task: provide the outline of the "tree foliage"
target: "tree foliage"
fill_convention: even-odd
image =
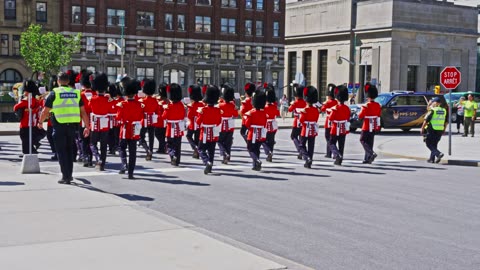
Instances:
[[[71,61],[71,55],[79,51],[80,49],[81,34],[80,33],[74,36],[66,37],[60,33],[46,32],[42,30],[42,25],[32,24],[21,35],[20,44],[21,42],[20,52],[29,67],[35,72],[41,72],[45,73],[44,80],[48,80],[49,76],[60,71],[60,67],[68,65]]]

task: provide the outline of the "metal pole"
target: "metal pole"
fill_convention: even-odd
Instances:
[[[124,41],[124,24],[123,22],[121,29],[121,75],[125,74],[124,65],[124,46],[125,48]]]
[[[449,130],[449,140],[448,153],[450,157],[452,154],[452,134],[451,128],[452,122],[451,124],[452,114],[452,105],[448,104],[447,102],[449,113],[448,112]],[[452,89],[448,89],[449,92],[449,104],[451,100],[451,95]]]
[[[29,114],[29,153],[31,156],[32,152],[32,112],[31,107],[32,99],[32,95],[30,92],[28,95],[28,108],[27,110]]]

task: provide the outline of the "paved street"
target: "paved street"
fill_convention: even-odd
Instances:
[[[263,163],[263,170],[259,173],[251,170],[244,143],[239,136],[235,137],[235,152],[230,165],[215,164],[212,175],[205,176],[200,162],[184,154],[180,168],[173,168],[168,164],[166,156],[156,156],[152,162],[145,161],[141,152],[136,172],[137,180],[131,181],[118,174],[119,157],[108,157],[107,173],[76,166],[74,175],[78,186],[113,194],[199,227],[202,233],[240,245],[258,254],[263,251],[292,261],[290,269],[301,269],[301,265],[315,269],[480,269],[480,183],[478,167],[461,167],[427,163],[423,160],[379,155],[374,165],[362,165],[363,151],[358,141],[359,134],[348,135],[344,165],[339,167],[323,157],[325,144],[322,137],[317,138],[317,147],[312,170],[303,168],[303,162],[297,159],[287,130],[280,130],[277,139],[277,149],[273,163]],[[0,140],[6,151],[2,151],[1,161],[18,167],[18,137],[3,136]],[[386,132],[376,138],[376,145],[385,145],[393,139],[418,137],[418,133]],[[45,159],[41,164],[42,172],[57,173],[59,169],[57,163],[48,161],[47,149],[44,145],[40,158]],[[428,151],[424,149],[410,149],[421,156]],[[188,145],[183,143],[184,153],[190,153]]]

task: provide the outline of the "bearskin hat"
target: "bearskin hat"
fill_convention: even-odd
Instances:
[[[163,82],[163,83],[160,84],[158,88],[158,91],[161,98],[166,98],[168,97],[167,90],[167,84]]]
[[[368,81],[364,87],[366,93],[368,98],[375,99],[378,95],[378,91],[375,85],[373,85],[369,82]]]
[[[275,90],[273,84],[269,83],[266,83],[266,81],[263,85],[263,89],[266,91],[271,90]]]
[[[147,95],[153,95],[155,92],[156,88],[156,84],[155,80],[147,79],[146,79],[142,82],[144,82],[143,87],[143,92]]]
[[[268,103],[275,103],[276,101],[276,95],[275,91],[272,86],[272,88],[266,88],[266,99]]]
[[[177,102],[182,100],[182,90],[181,86],[176,83],[172,83],[172,84],[167,85],[167,94],[168,92],[170,96],[169,99],[173,102]]]
[[[213,85],[209,85],[207,88],[205,96],[205,103],[207,103],[209,105],[214,105],[218,103],[218,100],[220,96],[220,91],[217,86]]]
[[[90,76],[90,83],[92,90],[98,91],[103,93],[104,92],[106,91],[109,85],[107,74],[98,72],[93,75]]]
[[[59,87],[58,82],[58,77],[56,75],[52,75],[49,80],[48,91],[52,91],[55,88]]]
[[[256,91],[256,87],[255,84],[248,82],[250,83],[245,84],[244,89],[247,96],[252,96],[255,91]]]
[[[313,86],[308,86],[303,89],[304,93],[305,101],[310,104],[314,104],[318,102],[318,90]]]
[[[92,72],[87,70],[82,70],[79,75],[80,75],[80,79],[79,83],[85,87],[86,88],[91,88],[91,82],[90,77],[92,74]]]
[[[77,83],[76,79],[77,77],[77,73],[73,70],[67,70],[66,73],[68,75],[69,81],[68,85],[72,87],[75,87],[75,83]]]
[[[329,85],[328,83],[327,90],[327,95],[331,97],[331,98],[335,98],[335,94],[334,93],[336,86],[335,84],[330,83]]]
[[[120,95],[121,94],[116,84],[110,84],[108,87],[108,92],[112,98],[114,98]]]
[[[344,102],[348,100],[348,96],[349,96],[347,87],[343,86],[345,85],[340,85],[335,88],[335,98],[341,102],[343,103]]]
[[[266,103],[266,97],[265,92],[261,91],[262,90],[258,90],[254,92],[252,99],[252,104],[254,108],[258,109],[262,109],[265,107]]]
[[[304,87],[300,85],[296,84],[295,86],[294,84],[295,92],[295,97],[299,98],[303,98],[303,91]]]
[[[23,83],[23,90],[24,92],[28,92],[35,96],[39,95],[39,91],[38,87],[34,81],[32,80],[28,80]]]
[[[227,83],[223,85],[222,90],[222,94],[223,98],[226,102],[230,102],[234,100],[234,88],[229,84]]]
[[[132,80],[131,80],[125,85],[124,86],[125,93],[127,96],[131,96],[136,95],[141,88],[140,82],[138,80],[134,79]]]
[[[201,101],[203,97],[202,96],[202,89],[199,85],[195,84],[194,85],[190,85],[188,89],[190,99],[194,101]]]

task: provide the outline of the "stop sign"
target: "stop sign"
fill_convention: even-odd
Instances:
[[[444,87],[446,89],[454,89],[458,87],[458,86],[461,82],[461,74],[459,70],[456,67],[452,66],[448,66],[444,68],[444,69],[440,74],[440,82]]]

